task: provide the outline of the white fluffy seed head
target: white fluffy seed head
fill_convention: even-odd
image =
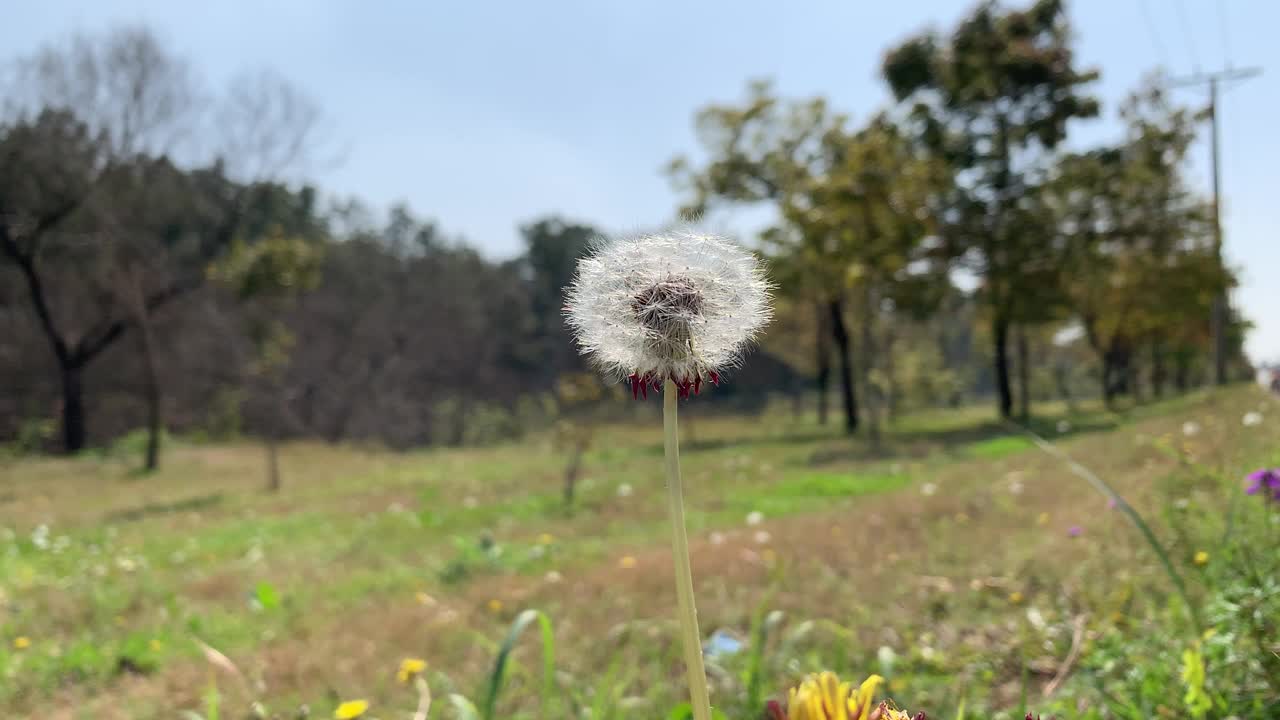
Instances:
[[[745,349],[770,319],[770,285],[757,258],[725,238],[691,231],[602,240],[592,255],[580,260],[574,282],[567,290],[566,319],[581,349],[602,371],[617,378],[641,378],[657,383],[669,378],[678,384],[700,382],[738,364]]]

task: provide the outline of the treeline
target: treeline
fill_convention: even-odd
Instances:
[[[402,206],[380,219],[357,201],[331,202],[297,179],[323,147],[321,115],[303,95],[271,73],[246,73],[221,93],[209,93],[187,64],[142,28],[55,44],[15,63],[0,126],[0,441],[35,449],[77,450],[147,426],[149,464],[155,464],[161,431],[379,442],[396,447],[477,442],[509,437],[558,415],[558,381],[583,369],[561,320],[562,290],[597,229],[553,217],[523,225],[524,252],[510,260],[493,260]],[[1097,73],[1075,67],[1062,3],[1042,0],[1021,11],[982,3],[950,33],[913,36],[886,54],[883,68],[896,103],[857,126],[820,99],[787,103],[759,82],[741,104],[708,106],[696,118],[707,162],[674,161],[669,169],[691,212],[747,203],[771,206],[778,221],[763,234],[761,249],[779,286],[779,314],[761,349],[710,402],[763,403],[770,393],[789,395],[797,411],[812,397],[824,422],[835,394],[850,432],[909,407],[954,404],[991,393],[1003,414],[1027,413],[1032,399],[1155,394],[1204,382],[1211,368],[1210,306],[1232,283],[1215,246],[1210,207],[1190,190],[1182,171],[1197,117],[1169,102],[1155,79],[1124,106],[1125,137],[1083,153],[1062,151],[1069,127],[1101,112],[1088,90]],[[1226,327],[1231,370],[1244,374],[1243,322],[1234,318]]]
[[[754,83],[744,103],[707,106],[696,119],[707,161],[700,166],[678,157],[669,170],[690,201],[684,210],[696,215],[719,205],[770,205],[779,221],[764,234],[775,270],[796,313],[812,313],[814,370],[821,389],[835,367],[848,431],[866,414],[875,424],[899,393],[895,376],[904,353],[920,352],[922,346],[903,343],[903,327],[955,311],[955,281],[976,285],[970,297],[1001,416],[1029,415],[1036,354],[1052,368],[1053,384],[1069,394],[1070,359],[1081,342],[1096,361],[1097,389],[1107,400],[1199,384],[1211,367],[1215,383],[1249,375],[1241,348],[1246,323],[1227,314],[1221,323],[1221,346],[1212,342],[1211,311],[1235,281],[1221,259],[1212,205],[1191,191],[1183,174],[1198,117],[1170,103],[1158,75],[1133,93],[1120,110],[1125,134],[1115,143],[1081,152],[1063,150],[1071,126],[1097,118],[1102,109],[1089,91],[1100,73],[1078,66],[1071,49],[1071,27],[1062,0],[1039,0],[1020,10],[982,1],[948,33],[929,31],[909,38],[885,53],[881,74],[896,103],[857,125],[821,99],[785,103],[767,83]]]

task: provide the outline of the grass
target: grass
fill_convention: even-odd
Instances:
[[[655,407],[652,422],[601,428],[586,462],[574,514],[559,505],[562,462],[545,437],[502,447],[401,453],[304,443],[283,447],[284,491],[266,494],[262,448],[252,444],[208,446],[174,443],[159,474],[136,476],[131,458],[112,453],[78,459],[23,459],[0,467],[0,708],[8,716],[158,718],[208,704],[211,670],[199,642],[230,656],[248,678],[248,690],[222,675],[215,693],[222,716],[241,717],[255,700],[288,718],[303,704],[322,718],[342,699],[369,698],[378,717],[408,716],[416,696],[393,679],[401,657],[426,657],[433,694],[484,699],[499,641],[524,609],[538,608],[555,628],[556,686],[565,704],[619,717],[664,717],[683,700],[661,474],[661,435]],[[1155,622],[1166,639],[1185,632],[1171,590],[1141,538],[1071,471],[998,424],[985,407],[927,412],[896,419],[878,452],[808,418],[773,410],[756,419],[699,416],[695,400],[682,452],[701,622],[706,635],[718,629],[764,640],[765,648],[712,661],[713,701],[731,710],[743,679],[766,696],[816,668],[887,675],[890,694],[941,717],[957,711],[984,718],[995,709],[1100,697],[1092,681],[1109,682],[1103,662],[1137,646],[1114,639]],[[1069,416],[1061,406],[1037,407],[1035,428],[1112,482],[1149,520],[1210,614],[1227,557],[1200,568],[1191,559],[1202,546],[1218,551],[1228,522],[1257,520],[1257,503],[1229,509],[1241,472],[1278,459],[1275,424],[1242,429],[1240,415],[1269,401],[1251,387],[1149,404],[1118,415],[1088,406]],[[547,691],[539,648],[516,633],[508,650],[496,717],[535,716]],[[1086,627],[1078,668],[1049,700],[1040,696],[1070,654],[1076,622]],[[1203,427],[1193,438],[1179,432],[1189,418]],[[431,717],[454,717],[441,700]]]

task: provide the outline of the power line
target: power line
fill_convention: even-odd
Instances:
[[[1198,74],[1200,71],[1200,65],[1193,38],[1191,33],[1184,0],[1178,0],[1177,5],[1178,14],[1183,36],[1189,50],[1189,54],[1192,61],[1193,71]]]
[[[1148,0],[1140,0],[1141,11],[1153,45],[1156,51],[1162,66],[1169,68],[1168,54],[1151,14]]]

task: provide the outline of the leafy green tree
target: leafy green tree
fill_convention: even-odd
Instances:
[[[845,318],[848,299],[846,266],[834,256],[837,240],[811,225],[805,211],[818,207],[810,195],[816,179],[825,175],[837,160],[838,138],[843,134],[844,117],[832,114],[822,98],[788,105],[775,98],[768,82],[752,82],[745,105],[711,105],[699,111],[696,122],[699,138],[710,158],[705,167],[695,170],[683,156],[672,161],[668,169],[676,185],[691,197],[681,210],[684,215],[697,218],[719,204],[770,204],[781,216],[781,224],[765,232],[764,241],[782,250],[771,259],[771,275],[784,291],[813,304],[819,316],[816,366],[820,403],[825,403],[827,375],[826,336],[836,341],[846,431],[852,433],[858,428],[859,416],[853,365],[853,340]],[[825,418],[825,405],[820,405],[819,418]]]
[[[1076,69],[1070,42],[1070,28],[1062,0],[1037,0],[1024,10],[1009,10],[992,1],[982,2],[946,37],[930,31],[911,38],[887,53],[882,72],[897,99],[906,104],[920,139],[956,170],[958,193],[940,219],[946,222],[940,233],[954,255],[980,277],[991,330],[999,411],[1007,418],[1013,412],[1008,350],[1011,327],[1038,305],[1027,291],[1043,283],[1036,270],[1045,233],[1035,214],[1019,208],[1032,181],[1032,172],[1065,137],[1069,120],[1097,115],[1097,101],[1083,93],[1098,73]]]

